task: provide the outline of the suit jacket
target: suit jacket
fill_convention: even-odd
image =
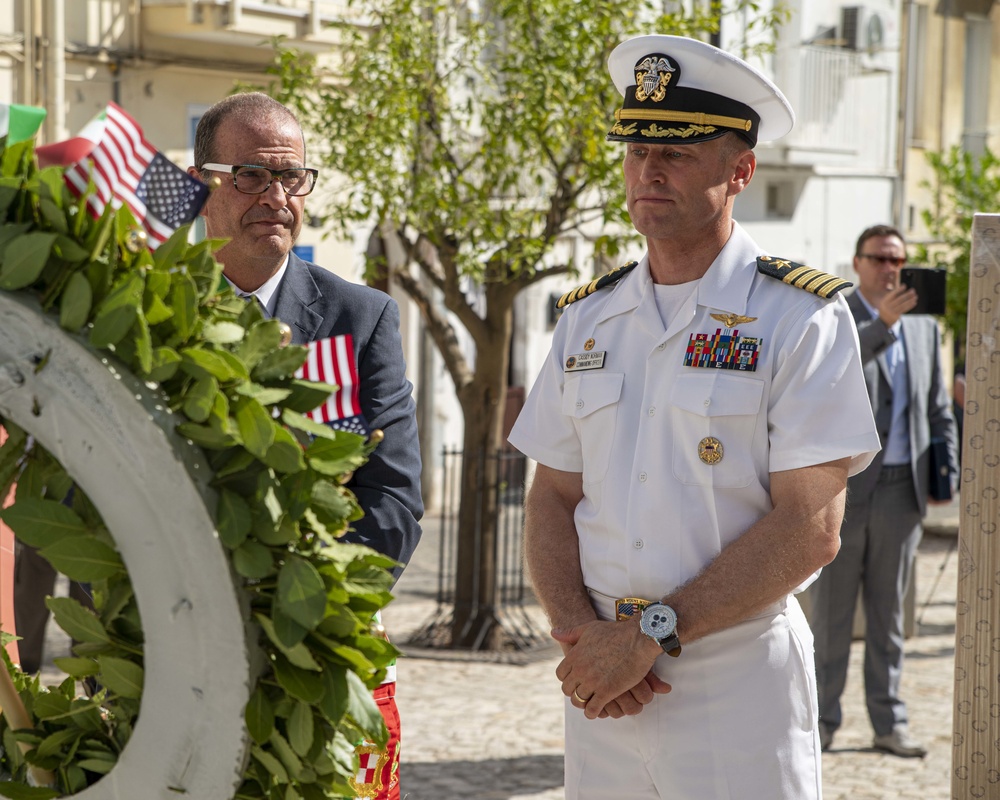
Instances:
[[[953,487],[957,478],[957,435],[951,400],[944,382],[940,354],[940,332],[936,319],[923,315],[902,315],[901,320],[909,389],[908,415],[909,419],[911,464],[918,506],[921,514],[926,514],[930,469],[929,451],[931,439],[944,439],[947,444]],[[892,413],[893,397],[885,351],[896,339],[880,319],[872,317],[856,291],[846,298],[857,325],[864,375],[882,447],[887,443]],[[874,490],[884,457],[884,449],[876,455],[869,468],[848,480],[849,495],[868,497]]]
[[[365,464],[356,471],[347,485],[356,496],[366,516],[355,522],[343,540],[362,543],[404,564],[409,561],[422,533],[418,522],[423,513],[420,483],[421,465],[412,384],[407,380],[399,328],[400,318],[397,303],[382,291],[349,282],[291,252],[288,267],[278,289],[274,315],[291,326],[293,343],[302,344],[336,335],[351,334],[359,377],[359,399],[363,415],[372,429],[381,429],[386,435]],[[393,572],[397,579],[402,570],[401,566]]]

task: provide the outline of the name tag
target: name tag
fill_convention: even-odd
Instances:
[[[603,367],[606,351],[594,351],[569,356],[566,360],[565,367],[566,372],[598,369]]]

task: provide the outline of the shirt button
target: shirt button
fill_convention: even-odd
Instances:
[[[633,543],[634,548],[637,549],[642,549],[644,546],[644,542],[640,539],[636,539]]]
[[[711,403],[711,401],[710,399],[706,399],[704,402],[704,406],[707,407],[709,407]]]
[[[641,472],[639,475],[639,481],[642,482],[646,482],[647,478],[647,474],[645,472]]]
[[[580,400],[577,400],[575,406],[576,404],[576,408],[582,408],[584,405],[584,401]]]
[[[661,343],[657,346],[657,350],[661,350],[662,351],[665,347],[665,343]]]
[[[650,407],[648,410],[648,414],[650,417],[655,416],[656,411],[655,407]]]

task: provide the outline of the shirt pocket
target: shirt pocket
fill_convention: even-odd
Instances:
[[[673,386],[670,399],[673,422],[673,473],[682,483],[720,488],[742,488],[756,479],[757,471],[752,449],[764,391],[764,382],[757,379],[714,372],[707,374],[688,374],[679,376]],[[709,437],[721,444],[722,457],[713,464],[701,458]]]
[[[583,465],[582,481],[585,485],[602,481],[607,473],[610,459],[623,383],[624,375],[612,373],[577,374],[566,380],[562,402],[562,413],[571,418],[580,440]]]

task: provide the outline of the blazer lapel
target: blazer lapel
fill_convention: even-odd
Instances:
[[[323,321],[323,315],[312,308],[321,298],[321,293],[303,261],[293,253],[289,253],[289,266],[279,288],[275,312],[276,317],[291,326],[293,334],[293,343],[300,344],[314,341]]]

